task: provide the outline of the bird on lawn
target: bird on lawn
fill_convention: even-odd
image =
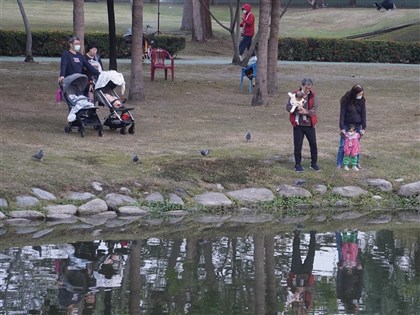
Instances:
[[[247,142],[251,141],[251,133],[249,132],[248,131],[245,137],[245,138]]]
[[[36,154],[32,156],[33,159],[38,161],[41,162],[43,158],[44,154],[42,149],[40,149]]]
[[[137,155],[133,155],[132,158],[133,163],[136,164],[139,162],[139,157]]]
[[[206,156],[209,155],[209,154],[211,150],[206,149],[202,149],[199,151],[202,156]]]

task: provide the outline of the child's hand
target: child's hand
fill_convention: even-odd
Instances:
[[[345,135],[346,134],[346,130],[344,129],[343,128],[340,132],[341,135]]]
[[[365,130],[363,128],[361,131],[360,129],[360,134],[363,135],[365,134]]]

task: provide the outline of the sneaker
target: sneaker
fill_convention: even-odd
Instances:
[[[320,169],[317,164],[314,164],[310,166],[311,169],[317,172],[321,170]]]
[[[357,171],[359,171],[359,168],[357,166],[353,166],[352,169],[352,170]]]
[[[304,168],[300,165],[296,165],[295,167],[295,171],[298,172],[304,172]]]
[[[344,170],[348,171],[349,169],[350,168],[346,165],[345,167],[344,165]]]
[[[341,170],[341,165],[337,165],[336,168],[336,170]]]
[[[357,164],[357,167],[359,170],[363,168],[362,167],[360,164]]]

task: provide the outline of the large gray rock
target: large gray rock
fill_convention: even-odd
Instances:
[[[140,207],[142,208],[135,206],[125,206],[118,208],[118,211],[121,216],[142,216],[146,215],[150,213],[150,210],[146,207]]]
[[[320,184],[316,185],[314,187],[315,192],[316,192],[321,195],[325,195],[327,191],[327,186]]]
[[[63,214],[76,215],[77,211],[77,207],[75,205],[69,204],[67,205],[48,205],[46,208],[48,215],[59,214]]]
[[[206,206],[230,206],[234,203],[229,199],[223,193],[213,192],[208,192],[201,195],[194,197],[195,202],[201,205]]]
[[[419,195],[420,193],[420,181],[416,181],[418,182],[415,182],[407,184],[401,186],[398,192],[398,194],[402,196],[409,197],[415,195]]]
[[[33,220],[38,219],[43,219],[46,217],[42,213],[38,211],[28,210],[21,210],[17,211],[11,211],[9,214],[10,217],[13,218],[17,219],[20,218]]]
[[[91,193],[87,192],[70,192],[63,196],[63,198],[69,200],[82,201],[89,200],[95,198],[95,195]]]
[[[16,203],[17,207],[22,208],[31,207],[37,205],[40,201],[36,197],[30,196],[17,196],[16,199]]]
[[[36,197],[37,196],[39,199],[48,200],[56,200],[56,197],[51,193],[43,190],[39,188],[32,188],[32,191]]]
[[[96,199],[92,200],[82,205],[78,208],[78,213],[81,215],[90,215],[98,213],[107,211],[108,210],[108,206],[106,202],[104,200],[100,199]]]
[[[159,192],[154,192],[150,194],[144,199],[148,202],[155,203],[160,202],[164,202],[164,199],[161,193]]]
[[[0,208],[8,208],[8,203],[6,199],[2,198],[0,198]]]
[[[401,221],[409,222],[420,223],[420,213],[404,212],[399,214],[399,217]]]
[[[105,200],[108,205],[111,209],[116,210],[119,206],[126,205],[132,205],[136,203],[136,199],[126,195],[113,193],[112,193],[105,195]]]
[[[393,189],[391,182],[387,181],[383,179],[370,179],[366,180],[367,185],[376,187],[380,189],[381,191],[385,191],[387,192],[392,191],[392,187]]]
[[[87,224],[89,224],[93,226],[98,226],[102,225],[106,223],[108,219],[105,217],[97,215],[91,215],[93,216],[85,217],[80,217],[79,220],[84,223]]]
[[[283,185],[277,186],[276,190],[279,194],[280,196],[285,197],[312,197],[312,194],[307,190],[301,187],[297,187],[284,184],[286,185]]]
[[[266,188],[249,188],[245,189],[234,191],[227,192],[227,195],[240,201],[241,202],[251,202],[266,201],[270,201],[274,199],[274,195],[272,191]]]
[[[366,214],[355,212],[345,212],[331,217],[335,220],[348,220],[357,219],[362,217]]]
[[[273,221],[273,215],[265,214],[259,214],[257,215],[248,215],[236,216],[232,216],[229,220],[230,222],[243,223],[252,224],[256,224],[267,223]]]
[[[4,213],[0,211],[0,220],[2,220],[6,218],[6,214],[5,216]]]
[[[208,215],[201,215],[194,218],[195,221],[202,224],[215,224],[220,225],[224,223],[227,220],[231,218],[231,216],[227,215],[223,216],[217,215],[212,216]]]
[[[184,202],[182,198],[177,195],[173,193],[172,193],[170,194],[169,195],[169,204],[178,205],[184,206]]]
[[[41,238],[42,237],[46,235],[51,233],[54,229],[53,228],[49,228],[47,229],[46,229],[39,231],[32,235],[34,236],[31,236],[35,239]]]
[[[344,186],[342,187],[337,187],[333,188],[332,192],[344,197],[357,197],[361,195],[365,195],[369,192],[359,187],[353,186]]]

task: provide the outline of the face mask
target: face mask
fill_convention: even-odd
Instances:
[[[79,45],[74,45],[74,50],[77,52],[79,52],[81,48],[81,46]]]
[[[353,136],[354,135],[354,131],[350,131],[347,133],[351,136]]]
[[[363,95],[358,95],[357,94],[356,99],[362,99]]]
[[[243,14],[246,14],[248,12],[244,9],[242,10]]]

